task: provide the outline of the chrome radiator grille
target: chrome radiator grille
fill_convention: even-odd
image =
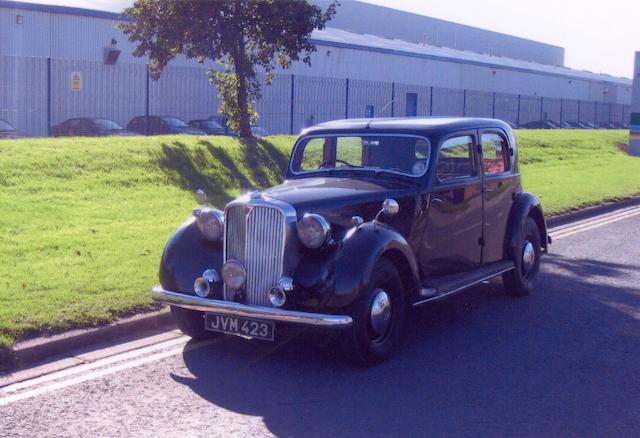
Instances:
[[[247,271],[246,288],[246,303],[265,306],[270,306],[268,295],[268,290],[277,284],[282,275],[285,238],[285,216],[278,208],[259,206],[232,206],[227,209],[225,217],[225,260],[236,260],[242,263]],[[225,299],[233,300],[233,290],[228,290],[225,285]]]

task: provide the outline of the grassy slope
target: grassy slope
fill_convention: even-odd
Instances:
[[[235,139],[216,137],[204,140],[192,137],[80,139],[37,139],[0,142],[0,345],[10,345],[16,338],[35,331],[56,331],[67,327],[109,321],[120,315],[151,307],[148,290],[157,280],[158,263],[164,243],[176,226],[184,220],[196,203],[193,190],[203,187],[209,194],[214,204],[220,206],[246,188],[267,186],[278,182],[292,144],[292,137],[276,136],[253,146],[242,145]],[[548,213],[558,213],[578,206],[596,203],[606,198],[618,198],[640,193],[640,159],[625,156],[615,145],[627,142],[627,133],[622,131],[518,131],[525,188],[540,195]]]

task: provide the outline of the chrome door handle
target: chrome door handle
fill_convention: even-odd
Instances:
[[[431,200],[432,203],[443,204],[444,204],[444,202],[441,198],[437,197],[432,197]]]
[[[491,193],[495,191],[495,189],[484,188],[483,191],[483,193]]]

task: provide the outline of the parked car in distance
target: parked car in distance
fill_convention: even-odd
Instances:
[[[548,120],[542,120],[538,121],[532,121],[525,124],[521,126],[521,128],[526,129],[555,129],[559,127],[559,125],[558,125],[552,121]]]
[[[179,134],[196,135],[206,135],[205,132],[200,129],[189,126],[182,120],[176,117],[166,116],[149,116],[147,123],[148,135],[175,135]],[[145,134],[145,116],[136,116],[127,124],[127,129],[134,131],[141,134]]]
[[[199,129],[205,132],[206,135],[225,135],[225,128],[215,121],[211,119],[196,119],[194,120],[190,120],[187,124],[191,127]]]
[[[221,115],[216,115],[218,116],[213,116],[208,119],[213,121],[217,123],[222,127],[224,131],[224,135],[235,136],[239,136],[238,132],[231,129],[227,124],[228,120],[227,116]],[[251,125],[251,130],[253,135],[262,137],[270,135],[268,131],[264,128],[260,126],[256,125]]]
[[[50,130],[50,136],[56,137],[69,136],[134,136],[139,134],[124,129],[114,121],[101,118],[72,118],[54,126]]]
[[[21,137],[20,132],[17,130],[8,122],[6,120],[0,119],[0,139],[13,139]]]
[[[282,185],[244,195],[217,209],[208,204],[205,193],[197,191],[203,205],[193,210],[193,217],[178,228],[166,245],[160,264],[160,285],[153,289],[152,298],[168,305],[181,331],[195,338],[230,335],[274,341],[288,324],[314,330],[333,330],[345,354],[359,364],[369,366],[385,360],[394,352],[408,309],[443,298],[488,279],[501,276],[507,293],[518,298],[534,291],[541,260],[550,242],[541,204],[533,194],[522,191],[516,140],[509,125],[499,120],[466,118],[395,118],[389,119],[353,119],[323,123],[303,131],[295,142]]]

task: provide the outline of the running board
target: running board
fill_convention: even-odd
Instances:
[[[514,269],[514,263],[511,261],[499,261],[466,273],[456,274],[448,276],[429,282],[429,284],[422,287],[419,292],[420,299],[412,305],[417,306],[438,300],[452,295],[465,289]]]

